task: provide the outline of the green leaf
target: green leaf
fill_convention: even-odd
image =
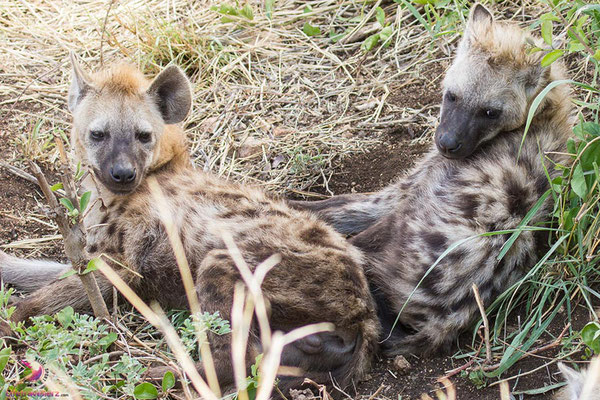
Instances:
[[[385,25],[385,14],[384,10],[380,7],[377,7],[376,10],[376,19],[383,28]]]
[[[593,56],[593,58],[599,61],[600,61],[600,49],[597,49]]]
[[[553,23],[551,20],[550,20],[543,20],[541,26],[541,34],[544,41],[544,42],[550,46],[552,46]]]
[[[167,391],[175,386],[175,378],[173,372],[169,371],[167,371],[164,375],[162,381],[162,388],[163,392],[167,392]]]
[[[379,33],[367,37],[361,45],[361,49],[367,52],[371,51],[378,43],[380,39],[380,37]]]
[[[70,200],[66,198],[62,198],[58,201],[64,206],[71,212],[75,210],[75,208]]]
[[[597,340],[597,334],[600,333],[600,325],[596,322],[590,322],[582,329],[581,333],[582,339],[586,345],[590,347],[596,354],[600,354],[600,340]]]
[[[73,269],[71,269],[59,277],[59,279],[64,279],[76,274],[77,274],[77,271]]]
[[[391,36],[393,33],[393,28],[392,26],[388,26],[386,27],[380,31],[379,36],[379,37],[382,42],[386,42]]]
[[[334,29],[331,29],[329,33],[330,40],[334,43],[337,43],[341,38],[345,36],[346,32],[340,33],[336,33]]]
[[[246,4],[239,12],[240,15],[248,19],[249,20],[253,20],[254,17],[252,8],[251,7],[249,4]]]
[[[156,399],[158,396],[158,391],[155,386],[147,382],[137,385],[134,389],[134,397],[139,400],[146,399]]]
[[[3,349],[0,351],[0,373],[3,372],[8,362],[10,356],[12,352],[12,347],[8,347]]]
[[[86,269],[80,274],[84,275],[97,270],[98,268],[98,258],[92,258],[88,263]]]
[[[73,319],[74,314],[74,310],[72,306],[67,306],[56,314],[56,319],[64,328],[68,327],[71,323]]]
[[[271,20],[272,18],[273,13],[274,9],[274,4],[276,0],[265,0],[265,13],[268,19]]]
[[[54,192],[59,191],[57,190],[63,189],[63,185],[62,183],[58,183],[56,184],[52,186],[51,185],[51,190]]]
[[[555,50],[551,51],[542,58],[541,62],[541,66],[543,67],[547,67],[549,66],[564,54],[564,50]]]
[[[91,195],[91,191],[84,192],[80,199],[80,208],[81,212],[84,212],[86,209],[89,203]]]
[[[573,177],[572,175],[571,185],[572,189],[579,197],[583,199],[586,195],[588,190],[583,170],[580,163],[578,163],[573,171]]]
[[[310,4],[309,4],[304,7],[303,12],[305,14],[312,12],[312,8]]]
[[[99,340],[98,340],[97,344],[101,346],[105,349],[109,347],[110,345],[116,341],[118,337],[116,332],[110,332],[104,337]]]
[[[306,35],[310,37],[320,35],[321,33],[321,31],[319,27],[315,27],[313,26],[308,22],[306,22],[303,27],[303,31]]]

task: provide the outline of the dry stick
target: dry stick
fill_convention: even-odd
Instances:
[[[489,323],[486,315],[484,306],[480,296],[480,294],[476,284],[473,282],[472,289],[483,320],[484,328],[484,337],[486,349],[486,359],[485,363],[488,364],[492,361],[492,355],[490,342]]]
[[[79,223],[71,227],[64,211],[64,209],[60,206],[43,173],[37,164],[32,161],[28,161],[36,179],[50,206],[55,220],[63,237],[64,242],[65,252],[70,261],[74,270],[80,272],[87,265],[87,260],[84,253],[85,239],[85,234]],[[95,316],[101,319],[109,319],[109,313],[96,281],[93,273],[79,275],[92,307]],[[67,179],[61,171],[63,180]]]
[[[32,175],[28,173],[17,167],[11,165],[3,161],[0,161],[0,166],[4,168],[9,172],[15,175],[32,183],[37,184],[38,184],[38,182],[36,178]]]

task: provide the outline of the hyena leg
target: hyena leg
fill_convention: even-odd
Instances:
[[[4,283],[10,285],[20,291],[28,293],[46,286],[53,281],[70,268],[70,264],[64,264],[46,260],[28,259],[22,259],[12,256],[0,251],[0,275]]]
[[[290,201],[288,202],[293,208],[312,211],[342,234],[349,235],[355,235],[365,230],[382,218],[390,214],[394,211],[400,195],[397,185],[393,185],[379,192],[370,195],[362,194],[350,194],[335,196],[325,200],[315,201]]]

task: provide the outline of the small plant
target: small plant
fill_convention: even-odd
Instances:
[[[588,348],[586,348],[586,357],[591,357],[590,350],[592,350],[595,355],[600,355],[600,324],[597,320],[589,323],[582,329],[581,333],[581,337],[583,341]]]
[[[361,45],[361,49],[368,52],[375,48],[379,43],[382,43],[382,46],[385,47],[389,46],[391,37],[393,33],[393,27],[390,23],[386,23],[386,19],[385,12],[381,7],[376,7],[376,19],[378,23],[381,28],[378,32],[367,37]]]
[[[241,6],[237,1],[235,5],[223,4],[216,6],[211,7],[211,10],[215,11],[221,15],[222,15],[221,20],[223,23],[236,22],[248,22],[254,20],[254,14],[251,6],[247,3]]]

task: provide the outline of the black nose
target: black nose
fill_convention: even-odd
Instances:
[[[116,166],[111,169],[110,173],[112,178],[116,183],[125,184],[130,183],[135,180],[136,176],[136,172],[135,168],[129,168],[121,166]]]
[[[449,153],[453,153],[457,151],[461,148],[462,144],[460,143],[455,135],[447,134],[447,133],[442,135],[438,141],[438,145],[440,149],[444,152]]]

